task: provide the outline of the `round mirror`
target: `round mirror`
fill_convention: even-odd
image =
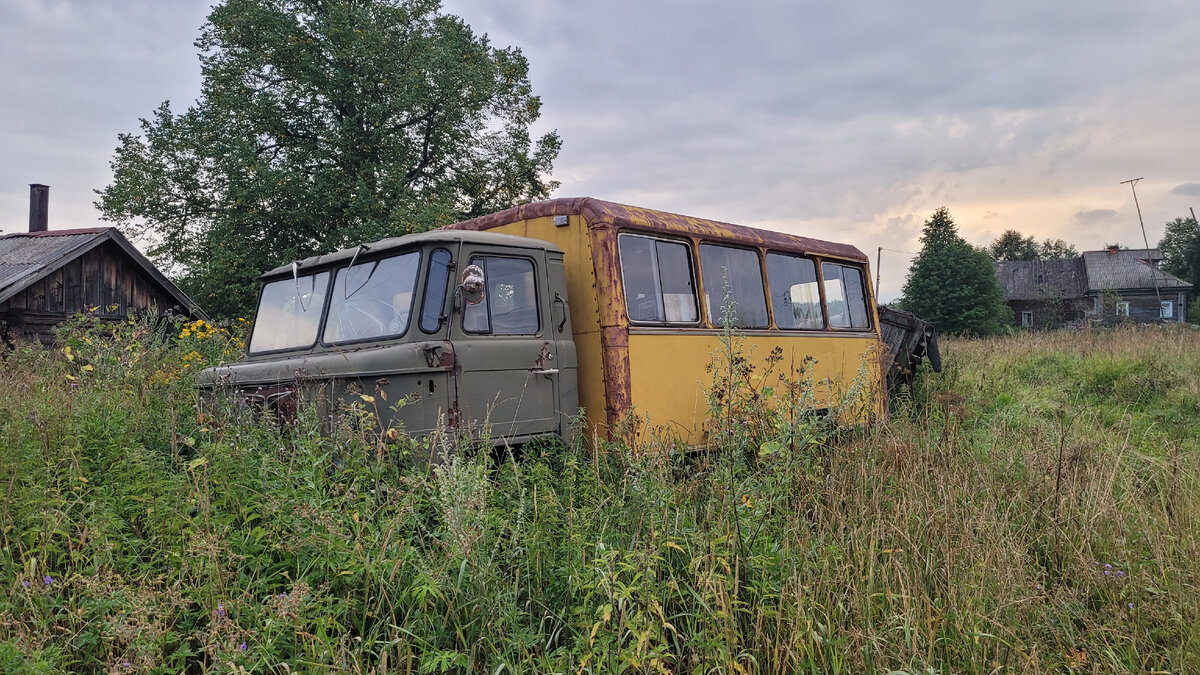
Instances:
[[[476,305],[482,300],[485,286],[483,269],[479,266],[475,264],[470,264],[463,270],[460,282],[460,287],[462,290],[462,296],[467,305]]]

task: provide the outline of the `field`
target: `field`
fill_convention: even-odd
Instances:
[[[945,373],[924,375],[914,396],[897,401],[890,421],[844,430],[810,410],[804,388],[738,367],[746,343],[735,336],[714,360],[713,433],[721,442],[705,453],[682,452],[667,439],[641,438],[634,444],[528,446],[519,461],[475,451],[445,436],[420,444],[371,424],[376,407],[397,404],[365,392],[329,434],[308,414],[288,430],[226,401],[200,407],[191,383],[198,368],[239,350],[238,337],[203,324],[156,326],[131,320],[111,331],[81,318],[65,331],[56,349],[17,347],[0,364],[0,672],[34,672],[811,673],[1200,672],[1200,330],[1154,328],[1022,334],[1000,339],[943,342]],[[432,468],[407,459],[430,448],[450,458]]]

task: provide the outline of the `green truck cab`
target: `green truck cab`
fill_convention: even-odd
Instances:
[[[442,230],[383,240],[299,261],[265,273],[245,359],[208,369],[199,376],[202,389],[234,389],[242,400],[289,417],[301,402],[319,402],[324,414],[337,415],[337,401],[372,401],[384,426],[400,426],[412,436],[423,436],[445,426],[515,444],[538,436],[566,437],[579,406],[576,353],[571,330],[562,251],[550,243],[524,237],[486,232]]]

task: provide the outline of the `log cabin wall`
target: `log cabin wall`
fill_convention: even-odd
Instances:
[[[131,261],[116,243],[108,241],[79,256],[54,272],[39,280],[0,305],[0,319],[16,337],[24,336],[39,339],[45,343],[53,343],[55,327],[72,315],[95,308],[93,314],[103,319],[114,320],[124,319],[130,311],[140,313],[155,308],[161,313],[170,310],[186,314],[186,310],[138,265]]]

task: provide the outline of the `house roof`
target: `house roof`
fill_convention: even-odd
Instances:
[[[1082,261],[1078,258],[1071,259],[1027,261],[1003,261],[995,263],[997,277],[1001,284],[1005,300],[1042,300],[1054,297],[1082,297],[1087,291],[1087,279]]]
[[[1114,251],[1109,250],[1084,252],[1081,257],[1085,265],[1089,291],[1122,290],[1182,289],[1191,288],[1191,284],[1167,273],[1157,268],[1156,263],[1164,258],[1159,249],[1119,249]]]
[[[193,301],[168,279],[115,228],[104,227],[8,234],[0,237],[0,302],[4,302],[84,254],[109,241],[118,246],[125,254],[193,316],[208,319],[207,315]]]

